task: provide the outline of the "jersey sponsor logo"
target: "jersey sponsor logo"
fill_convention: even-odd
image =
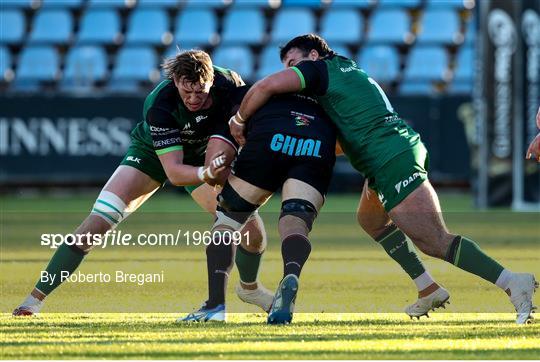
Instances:
[[[419,177],[420,177],[420,173],[419,172],[415,172],[406,179],[399,182],[395,185],[395,188],[398,194],[399,194],[402,188],[406,188],[409,185],[415,180]]]
[[[202,121],[203,120],[207,119],[209,117],[206,115],[200,115],[195,118],[196,123],[198,123]]]
[[[176,138],[171,138],[163,140],[158,140],[153,142],[154,149],[155,148],[160,148],[165,146],[169,146],[176,145],[181,143],[181,139],[178,137],[174,137]]]
[[[185,136],[190,136],[194,134],[195,132],[196,131],[191,129],[191,125],[190,123],[186,123],[183,128],[181,132],[182,135]]]
[[[155,126],[150,125],[150,131],[155,132],[166,132],[170,130],[170,128],[157,127]]]
[[[133,156],[129,156],[125,159],[128,161],[134,162],[140,164],[141,159]]]
[[[321,158],[320,153],[321,142],[320,140],[306,139],[299,138],[281,134],[278,133],[274,135],[271,141],[270,146],[271,150],[275,152],[280,152],[287,155],[292,156],[305,156]]]

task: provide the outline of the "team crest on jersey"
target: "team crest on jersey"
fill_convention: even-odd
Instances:
[[[313,121],[314,117],[309,115],[303,114],[299,112],[291,111],[291,115],[295,116],[294,117],[295,122],[296,126],[302,127],[303,126],[309,126],[312,119]]]
[[[309,126],[310,122],[310,120],[302,116],[296,116],[295,118],[296,126]]]

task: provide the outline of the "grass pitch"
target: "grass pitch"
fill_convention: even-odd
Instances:
[[[0,311],[0,359],[100,358],[277,359],[331,358],[340,359],[540,359],[540,324],[518,326],[514,324],[513,308],[504,293],[486,282],[459,270],[444,262],[423,256],[425,263],[435,278],[451,292],[451,304],[445,313],[431,312],[431,318],[412,322],[400,311],[415,298],[415,288],[399,267],[355,225],[354,212],[358,196],[330,196],[312,234],[313,252],[303,272],[294,323],[288,326],[266,326],[264,315],[252,306],[246,306],[237,300],[231,287],[228,293],[228,308],[232,313],[227,324],[183,325],[174,323],[175,319],[197,307],[206,297],[206,278],[203,248],[183,245],[172,247],[114,247],[93,251],[78,269],[85,273],[123,271],[148,273],[164,270],[165,280],[161,283],[139,285],[123,283],[66,283],[48,298],[42,314],[38,318],[16,319],[9,314],[30,290],[53,252],[39,244],[39,235],[44,232],[71,232],[85,215],[95,195],[75,197],[2,198],[0,260]],[[480,212],[470,210],[468,197],[447,194],[442,200],[448,225],[453,230],[477,240],[483,249],[512,270],[533,272],[540,276],[540,221],[538,215],[530,213],[516,214],[503,210]],[[134,234],[145,232],[172,232],[180,228],[188,230],[207,230],[212,219],[199,211],[190,199],[165,190],[127,220],[121,229]],[[281,264],[276,226],[279,203],[276,198],[263,208],[263,214],[269,238],[260,278],[267,287],[274,290],[281,275]],[[239,278],[234,271],[229,285],[234,286]]]

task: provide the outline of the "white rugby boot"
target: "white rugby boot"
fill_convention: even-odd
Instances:
[[[425,316],[429,318],[428,312],[432,309],[433,311],[438,308],[445,308],[445,304],[450,304],[449,300],[450,296],[448,291],[442,287],[440,287],[430,294],[424,297],[418,298],[416,302],[410,305],[405,308],[405,312],[412,320],[414,316],[419,320],[421,316]]]
[[[538,283],[535,279],[534,275],[526,273],[514,273],[510,280],[506,291],[509,295],[517,313],[516,324],[526,324],[532,322],[533,318],[532,314],[536,308],[533,304],[532,301],[533,294],[538,287]]]
[[[40,300],[31,295],[29,295],[12,313],[13,316],[33,316],[39,313],[44,304],[43,301]]]
[[[273,300],[274,296],[272,292],[267,289],[259,283],[257,289],[250,290],[242,288],[241,284],[238,284],[235,289],[236,293],[240,300],[246,303],[252,304],[258,306],[266,312],[268,313],[272,305]]]

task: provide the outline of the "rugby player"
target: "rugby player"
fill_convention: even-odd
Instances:
[[[242,80],[235,72],[214,66],[208,54],[197,49],[176,54],[161,65],[167,77],[147,97],[144,104],[143,121],[137,124],[131,134],[132,142],[120,164],[101,191],[89,215],[75,231],[74,235],[103,234],[116,227],[142,204],[168,180],[175,186],[184,186],[196,203],[211,214],[215,214],[217,192],[212,185],[223,184],[229,171],[229,166],[235,155],[236,146],[228,131],[227,120],[229,112],[228,92],[244,84]],[[93,246],[90,239],[82,237],[83,245],[60,245],[45,270],[56,277],[51,284],[38,281],[32,292],[12,314],[16,315],[32,315],[38,313],[42,307],[44,298],[59,286],[61,272],[73,273]],[[209,298],[200,310],[187,316],[186,320],[224,320],[225,289],[227,281],[228,269],[224,270],[218,266],[223,265],[232,266],[232,246],[213,246],[206,248],[207,255]],[[254,216],[245,227],[250,231],[250,246],[261,254],[264,250],[264,228],[259,216]],[[268,293],[261,287],[251,291],[247,297],[257,297],[258,293]]]
[[[359,224],[380,242],[393,238],[404,240],[403,234],[407,235],[421,251],[431,256],[446,260],[461,269],[476,275],[496,285],[508,294],[517,312],[517,324],[527,323],[532,317],[532,296],[538,284],[532,274],[512,272],[484,253],[474,241],[466,237],[448,232],[443,219],[438,197],[427,177],[428,154],[418,134],[399,117],[379,85],[351,60],[333,53],[323,38],[313,34],[307,34],[292,39],[280,50],[280,58],[287,69],[269,76],[255,84],[246,95],[239,110],[230,120],[231,133],[241,145],[245,142],[245,123],[273,95],[304,90],[312,93],[337,127],[339,143],[353,166],[365,176],[369,183],[369,187],[378,194],[381,207],[364,207],[368,193],[362,194],[358,212]],[[426,298],[436,295],[429,304],[421,300],[406,310],[411,317],[443,303],[449,294],[436,284]]]
[[[274,296],[267,320],[269,324],[291,323],[301,270],[311,251],[311,245],[308,237],[315,219],[324,202],[335,161],[335,128],[317,103],[313,98],[299,94],[288,94],[271,98],[265,105],[252,115],[248,131],[248,139],[237,158],[232,172],[218,197],[217,218],[213,227],[214,242],[225,240],[231,231],[239,230],[251,216],[278,188],[282,187],[282,203],[279,225],[283,263],[283,277]],[[242,282],[247,282],[242,266],[238,265]],[[246,246],[245,239],[239,249]]]

